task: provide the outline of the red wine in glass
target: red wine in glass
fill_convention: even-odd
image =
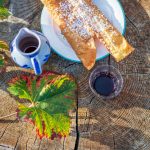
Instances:
[[[112,75],[108,72],[101,72],[97,78],[95,80],[93,84],[93,87],[97,93],[104,96],[108,96],[114,92],[115,88],[114,79],[113,75]]]
[[[110,65],[102,65],[104,66],[99,66],[93,70],[90,76],[89,80],[89,84],[92,91],[97,97],[103,97],[105,99],[111,99],[117,96],[118,96],[121,91],[123,87],[123,79],[119,71],[119,70],[114,67]]]
[[[97,93],[104,96],[108,96],[114,92],[115,88],[115,79],[114,81],[115,77],[110,73],[111,68],[110,70],[111,59],[109,54],[108,59],[108,71],[104,72],[100,72],[99,76],[95,79],[93,86],[93,87]]]

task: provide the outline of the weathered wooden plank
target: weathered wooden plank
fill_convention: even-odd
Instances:
[[[150,32],[149,28],[150,24],[150,1],[146,0],[121,0],[125,10],[127,19],[127,26],[126,37],[129,42],[136,48],[135,52],[122,62],[117,63],[111,58],[111,64],[119,69],[124,79],[124,88],[121,94],[113,100],[105,101],[96,97],[92,94],[88,84],[88,78],[90,73],[80,64],[79,64],[65,60],[53,53],[48,63],[47,62],[43,69],[51,70],[62,73],[69,73],[75,76],[79,85],[78,94],[79,110],[78,123],[80,134],[79,150],[150,150],[150,50]],[[76,118],[75,114],[72,114],[72,123],[73,125],[71,135],[64,140],[58,141],[52,141],[44,139],[41,141],[35,136],[35,130],[32,126],[25,123],[16,122],[14,116],[0,121],[0,150],[17,148],[18,149],[37,150],[35,149],[46,150],[63,150],[61,149],[70,150],[74,149],[76,134],[75,122]],[[15,15],[0,23],[0,38],[8,41],[12,40],[14,36],[23,25],[40,31],[40,17],[42,6],[38,1],[34,0],[30,1],[26,0],[25,1],[20,0],[12,2],[15,3],[10,7]],[[0,101],[1,105],[0,112],[0,116],[9,114],[15,111],[16,105],[15,101],[6,91],[8,79],[21,73],[22,69],[15,67],[15,64],[10,61],[6,73],[0,76]],[[108,58],[105,59],[96,63],[96,66],[108,63]],[[30,11],[26,6],[30,4]]]
[[[72,111],[70,114],[72,122],[71,132],[72,136],[66,138],[65,142],[64,144],[64,139],[60,140],[53,140],[55,141],[47,140],[45,139],[41,140],[37,137],[36,136],[35,128],[31,125],[27,123],[23,123],[16,120],[15,116],[3,119],[0,119],[0,132],[1,130],[0,144],[1,146],[6,147],[6,146],[13,149],[17,148],[18,149],[26,149],[30,150],[31,149],[35,150],[40,148],[41,149],[50,149],[50,150],[54,149],[58,149],[62,150],[64,146],[66,150],[69,146],[69,149],[74,149],[74,147],[76,138],[76,110]],[[7,82],[13,77],[24,73],[26,72],[21,71],[22,69],[19,71],[18,67],[8,67],[7,71],[9,72],[4,73],[4,77],[8,76],[7,77],[7,79],[2,81],[1,84],[1,94],[3,93],[0,100],[2,105],[2,109],[0,111],[1,113],[0,118],[3,116],[10,115],[8,114],[14,113],[17,107],[16,100],[15,98],[10,96],[8,92],[6,91],[7,87]],[[45,143],[46,141],[47,145],[45,147]],[[8,137],[11,136],[11,138]]]
[[[150,76],[141,76],[136,77],[133,75],[129,75],[124,77],[124,88],[121,94],[116,98],[114,100],[104,101],[101,99],[95,97],[91,100],[89,97],[85,100],[83,97],[79,98],[80,109],[79,110],[79,127],[81,138],[81,150],[82,150],[84,146],[88,149],[90,149],[90,143],[98,142],[97,144],[95,143],[95,149],[99,149],[100,145],[104,145],[110,147],[108,148],[113,149],[114,142],[113,137],[115,140],[115,149],[146,149],[148,150],[150,146],[149,141],[150,143],[150,109],[149,111],[150,105]],[[83,95],[89,91],[89,89],[85,90],[84,89],[83,81],[79,88]],[[141,138],[141,145],[139,143]],[[83,78],[85,84],[86,86],[85,80]],[[102,138],[104,140],[99,140]],[[89,143],[89,144],[89,145],[85,143]],[[108,143],[105,142],[108,141]]]

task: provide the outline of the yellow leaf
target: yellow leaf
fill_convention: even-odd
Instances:
[[[8,44],[4,41],[0,40],[0,50],[8,51],[9,49],[9,48]]]

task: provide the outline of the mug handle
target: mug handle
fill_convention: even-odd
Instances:
[[[42,70],[40,61],[39,60],[38,56],[31,58],[31,62],[34,69],[35,74],[38,75],[42,74]]]

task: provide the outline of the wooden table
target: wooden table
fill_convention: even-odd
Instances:
[[[122,93],[116,99],[105,101],[94,96],[89,88],[88,79],[90,73],[80,64],[71,62],[63,59],[54,53],[44,68],[50,70],[63,73],[69,73],[75,76],[78,82],[79,87],[78,100],[78,124],[77,126],[80,133],[79,140],[79,150],[150,150],[150,0],[121,0],[126,14],[127,26],[126,37],[131,44],[136,48],[135,52],[122,62],[117,63],[111,58],[111,64],[120,70],[124,79],[124,87]],[[33,126],[28,124],[16,121],[15,116],[0,120],[0,150],[18,149],[19,150],[38,150],[36,149],[45,150],[69,150],[74,149],[75,142],[77,137],[76,134],[76,125],[74,119],[74,127],[69,137],[62,141],[39,140],[36,136]],[[26,26],[32,29],[39,30],[40,32],[40,18],[42,6],[39,0],[12,0],[7,5],[14,15],[0,22],[0,39],[4,39],[9,42],[19,30],[21,27]],[[7,85],[7,81],[14,75],[18,75],[20,69],[12,64],[7,68],[7,72],[0,77],[0,116],[8,115],[9,114],[14,113],[17,105],[15,99],[10,96],[6,91]],[[108,58],[105,59],[96,63],[96,66],[107,64]]]

